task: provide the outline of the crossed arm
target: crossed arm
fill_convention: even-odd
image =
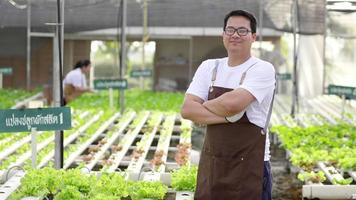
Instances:
[[[192,120],[196,123],[201,124],[213,124],[226,123],[225,117],[233,116],[243,110],[251,103],[256,99],[251,93],[244,89],[239,88],[229,92],[225,93],[219,97],[215,99],[204,102],[202,99],[194,95],[188,94],[186,96],[182,107],[181,114],[183,118]]]
[[[196,123],[199,124],[215,124],[226,123],[226,121],[223,116],[219,116],[209,110],[203,106],[204,100],[199,97],[194,95],[188,94],[186,94],[184,102],[181,110],[181,114],[183,118],[191,120]]]

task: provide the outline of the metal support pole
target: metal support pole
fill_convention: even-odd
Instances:
[[[345,120],[345,113],[346,99],[345,95],[342,95],[342,102],[341,115],[341,119]]]
[[[126,62],[126,20],[127,4],[126,0],[121,0],[121,4],[120,6],[121,10],[120,14],[121,14],[120,22],[121,26],[120,43],[121,44],[120,47],[120,79],[122,79],[124,78]],[[124,89],[120,90],[120,110],[121,114],[124,112],[125,108],[124,104],[125,102],[124,93]]]
[[[298,104],[299,106],[298,97],[298,81],[297,62],[297,38],[297,27],[298,21],[297,23],[298,7],[298,0],[294,0],[293,9],[293,53],[293,89],[291,115],[294,119],[296,113],[298,112]]]
[[[59,85],[61,84],[59,78],[58,74],[59,72],[59,66],[58,47],[58,32],[56,28],[54,39],[53,37],[53,106],[55,107],[59,107],[60,105],[60,100]],[[62,167],[61,164],[61,156],[60,152],[61,150],[60,146],[61,140],[61,131],[55,131],[55,157],[54,155],[55,161],[55,168],[59,169]]]
[[[28,0],[27,7],[27,48],[26,65],[26,86],[27,90],[29,90],[31,86],[31,50],[31,0]]]
[[[109,88],[109,101],[110,109],[114,110],[112,109],[114,109],[114,100],[113,89],[111,88]]]
[[[260,0],[259,13],[259,38],[260,50],[259,48],[260,52],[260,57],[262,57],[263,52],[262,48],[263,34],[263,12],[264,4],[264,0]]]
[[[143,0],[143,6],[142,4],[143,14],[143,26],[142,43],[142,64],[141,69],[144,70],[146,66],[145,55],[145,49],[146,43],[148,39],[147,22],[147,0]],[[144,89],[144,79],[141,75],[139,79],[140,84],[140,88],[143,89]]]
[[[64,4],[64,0],[57,0],[57,23],[54,40],[54,54],[53,59],[54,57],[54,66],[53,75],[54,83],[53,81],[54,89],[54,107],[64,106],[63,97],[63,86],[62,82],[63,66],[63,38],[63,30],[64,26],[63,22]],[[62,130],[55,132],[55,168],[60,170],[63,166],[63,148],[64,150],[63,143],[64,139]]]
[[[65,17],[64,12],[65,0],[60,0],[61,2],[61,6],[60,13],[61,11],[60,19],[61,17],[60,22],[60,32],[61,32],[60,36],[59,40],[60,39],[61,46],[60,46],[61,63],[60,68],[61,66],[61,73],[63,76],[63,71],[64,55],[64,15]],[[63,77],[62,75],[61,77]],[[61,97],[63,97],[62,95]]]
[[[32,156],[31,154],[32,166],[35,170],[37,166],[37,164],[36,166],[37,154],[37,132],[36,128],[32,128],[31,131],[31,144]]]
[[[322,89],[322,93],[325,94],[327,89],[325,83],[326,85],[326,49],[326,45],[327,29],[327,14],[326,1],[323,1],[324,5],[324,26],[323,43],[323,76]]]
[[[193,66],[193,39],[192,35],[189,39],[189,64],[188,79],[188,84],[189,84],[192,78],[193,74],[193,68],[192,70]]]

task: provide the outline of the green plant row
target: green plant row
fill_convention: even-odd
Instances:
[[[175,92],[158,92],[148,91],[136,89],[129,89],[131,90],[126,90],[124,95],[125,99],[125,109],[132,109],[137,112],[139,111],[146,110],[166,112],[179,112],[182,103],[184,98],[184,94]],[[78,98],[68,105],[77,108],[90,108],[105,109],[109,109],[109,95],[108,91],[101,91],[97,93],[87,93]],[[116,90],[114,95],[115,109],[119,110],[121,108],[118,104],[118,93]]]
[[[324,161],[334,165],[336,167],[345,170],[356,170],[356,127],[348,124],[340,124],[338,125],[333,125],[313,126],[305,128],[299,127],[294,127],[292,128],[284,126],[277,126],[272,128],[272,132],[277,133],[282,142],[283,147],[292,152],[291,159],[292,164],[308,171],[313,168],[318,161]]]
[[[22,100],[35,94],[36,91],[32,92],[28,92],[24,90],[14,89],[0,89],[0,109],[8,109],[15,105],[18,102]]]
[[[80,168],[65,170],[57,170],[47,167],[42,169],[34,169],[28,170],[25,176],[21,181],[21,187],[14,192],[9,199],[18,200],[30,196],[43,198],[48,197],[55,200],[118,200],[128,196],[133,200],[139,200],[145,198],[150,198],[156,200],[164,199],[168,189],[169,188],[160,182],[134,181],[126,181],[123,176],[118,173],[109,173],[103,172],[100,176],[87,174],[86,176],[80,172]],[[194,191],[196,184],[197,166],[192,166],[190,167],[186,166],[172,172],[172,187],[177,190]]]

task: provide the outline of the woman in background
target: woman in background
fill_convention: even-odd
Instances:
[[[90,60],[79,60],[75,65],[73,69],[66,76],[63,81],[64,95],[64,105],[65,105],[76,98],[77,97],[86,92],[92,92],[92,90],[88,87],[87,86],[86,77],[85,75],[90,73],[91,64]]]

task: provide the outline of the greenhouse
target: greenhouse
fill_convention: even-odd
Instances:
[[[348,0],[175,0],[0,0],[0,200],[139,200],[143,199],[162,200],[239,200],[356,199],[356,74],[354,65],[356,61],[356,1]]]

